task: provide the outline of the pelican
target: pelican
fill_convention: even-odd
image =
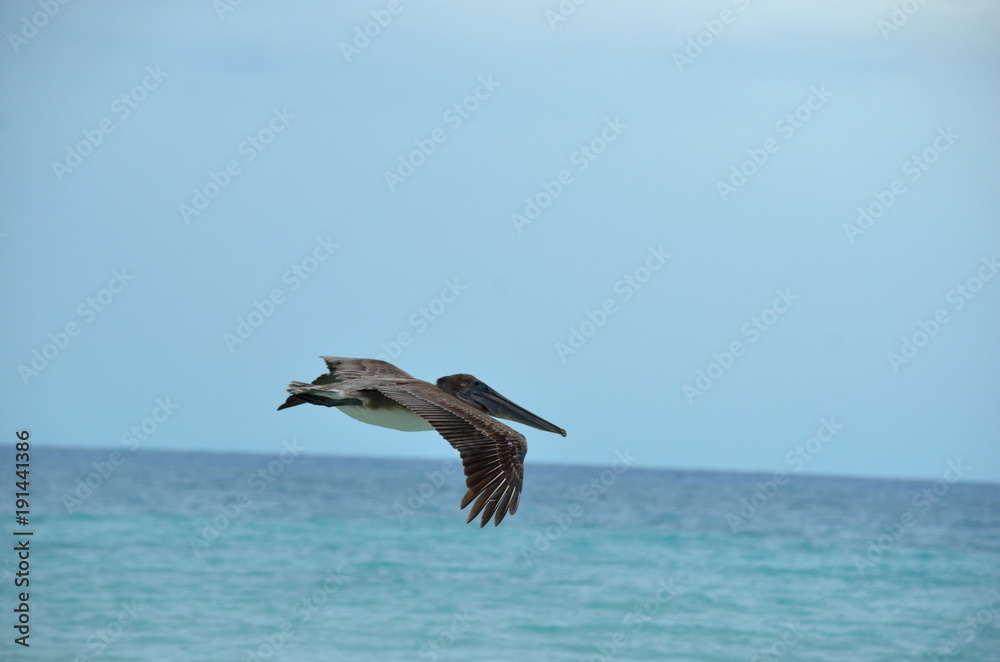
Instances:
[[[496,527],[508,513],[515,514],[518,505],[523,479],[523,460],[527,450],[526,437],[492,417],[499,417],[565,436],[564,430],[515,404],[472,375],[456,374],[440,378],[435,385],[415,378],[392,364],[380,360],[322,356],[329,370],[309,384],[293,380],[287,389],[290,395],[278,410],[306,403],[338,408],[342,412],[362,422],[403,431],[422,431],[435,430],[461,454],[468,489],[461,502],[462,510],[475,499],[467,523],[482,512],[480,527],[484,527],[492,516]]]

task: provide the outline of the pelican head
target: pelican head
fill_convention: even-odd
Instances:
[[[515,421],[545,431],[558,433],[565,437],[566,431],[519,406],[497,392],[480,380],[469,374],[455,374],[438,379],[436,385],[443,391],[461,400],[467,404],[494,417]]]

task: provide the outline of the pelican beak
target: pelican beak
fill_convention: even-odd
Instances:
[[[493,417],[506,419],[527,425],[541,430],[560,434],[565,437],[566,431],[523,408],[484,384],[482,386],[463,394],[464,398],[481,406]]]

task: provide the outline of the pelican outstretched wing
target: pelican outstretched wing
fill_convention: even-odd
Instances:
[[[426,382],[415,379],[411,382],[381,384],[374,387],[384,395],[423,418],[461,454],[468,491],[460,502],[463,509],[475,499],[467,523],[482,512],[481,528],[493,517],[497,526],[507,513],[514,514],[517,510],[523,479],[523,462],[527,449],[525,437],[497,420]]]

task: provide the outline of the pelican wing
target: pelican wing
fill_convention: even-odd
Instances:
[[[320,377],[331,381],[327,383],[344,381],[345,379],[366,378],[380,379],[391,378],[414,379],[414,377],[390,363],[374,359],[365,359],[338,357],[322,356],[328,367],[329,373]]]
[[[527,448],[524,436],[493,418],[471,407],[427,382],[416,381],[406,384],[385,384],[377,387],[382,394],[425,419],[443,437],[460,452],[468,489],[460,504],[462,509],[475,499],[467,521],[471,522],[482,511],[481,528],[494,516],[494,525],[498,525],[507,513],[514,514],[517,508],[523,480],[523,461]]]
[[[360,385],[366,380],[397,379],[415,380],[412,376],[388,362],[372,359],[365,359],[323,356],[328,368],[328,372],[320,375],[311,383],[312,386],[325,387],[347,381],[356,381]],[[310,400],[299,393],[293,392],[278,409],[280,410],[302,404]],[[296,382],[291,386],[300,388],[310,386],[302,383]]]

